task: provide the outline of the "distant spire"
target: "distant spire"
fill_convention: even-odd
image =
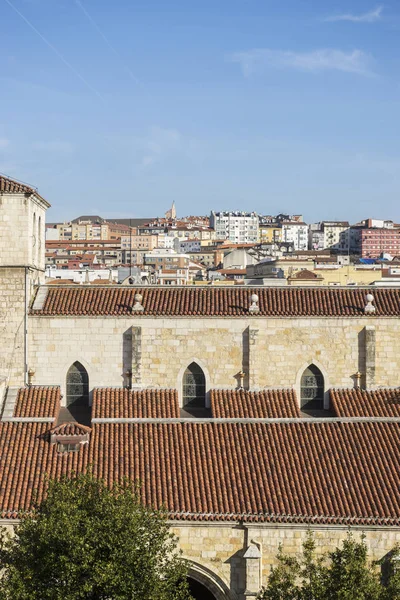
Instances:
[[[175,202],[174,200],[171,207],[165,214],[165,218],[171,220],[175,220],[176,218],[176,211]]]

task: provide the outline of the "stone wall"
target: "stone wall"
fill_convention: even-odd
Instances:
[[[1,333],[0,354],[0,378],[4,378],[6,386],[19,386],[24,385],[25,379],[25,302],[28,303],[34,291],[34,285],[43,282],[44,277],[45,203],[32,195],[0,193],[0,329]]]
[[[276,557],[281,543],[285,552],[294,555],[301,553],[302,543],[306,538],[308,527],[304,525],[256,525],[243,526],[238,524],[198,523],[174,523],[171,528],[179,540],[179,545],[185,558],[211,572],[220,580],[222,588],[226,586],[231,592],[224,597],[241,600],[247,590],[246,598],[254,598],[261,586],[266,584],[272,565],[277,563]],[[357,539],[365,533],[370,561],[382,560],[400,541],[400,528],[392,527],[352,527],[352,531]],[[314,532],[318,555],[334,550],[346,536],[349,529],[345,526],[314,526],[310,529]]]
[[[305,525],[283,524],[261,524],[243,525],[235,523],[185,523],[171,521],[171,530],[178,539],[178,547],[182,552],[182,557],[189,563],[189,575],[198,580],[214,593],[216,600],[236,600],[255,599],[258,592],[267,582],[272,566],[277,564],[277,556],[280,543],[285,554],[299,555],[309,530],[313,532],[316,543],[316,554],[320,556],[339,547],[350,530],[358,541],[364,535],[370,561],[383,561],[400,541],[400,527],[356,527],[315,525],[310,528]],[[1,520],[0,524],[12,535],[17,521]]]
[[[43,270],[45,265],[45,206],[43,202],[33,196],[28,196],[24,194],[0,194],[0,266],[31,266]]]
[[[24,356],[24,352],[25,338],[24,334],[25,322],[25,268],[4,268],[0,267],[0,329],[1,333],[0,354],[0,378],[4,378],[6,386],[22,386],[24,382],[25,363]]]
[[[208,388],[235,388],[238,384],[237,374],[243,369],[246,373],[245,384],[252,389],[263,388],[295,387],[298,392],[302,372],[309,364],[314,363],[320,368],[325,378],[325,387],[353,387],[353,376],[358,370],[364,374],[363,384],[371,388],[379,386],[396,387],[400,385],[400,319],[376,317],[338,318],[219,318],[81,317],[31,317],[29,319],[29,364],[36,371],[34,384],[64,384],[67,370],[74,361],[79,360],[88,370],[91,388],[99,386],[120,386],[127,383],[124,373],[131,368],[134,384],[146,387],[164,387],[180,389],[183,372],[192,361],[197,361],[204,370]]]

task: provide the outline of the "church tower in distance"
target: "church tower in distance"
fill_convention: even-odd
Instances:
[[[175,202],[174,200],[171,207],[165,214],[165,218],[168,220],[176,220],[176,211]]]

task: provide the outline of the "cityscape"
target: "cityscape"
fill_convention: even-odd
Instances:
[[[107,219],[97,215],[82,215],[66,223],[50,223],[46,225],[46,280],[50,283],[123,283],[171,285],[206,284],[252,284],[273,286],[296,285],[358,285],[389,286],[400,285],[400,225],[392,221],[368,218],[352,225],[347,221],[324,221],[307,225],[301,215],[262,215],[240,211],[212,211],[209,216],[195,216],[177,217],[175,202],[164,217]]]
[[[0,600],[400,600],[400,127],[399,112],[400,2],[372,3],[362,0],[202,0],[0,0],[0,520]]]

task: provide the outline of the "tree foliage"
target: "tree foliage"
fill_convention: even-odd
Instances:
[[[4,570],[4,575],[0,583],[0,599],[7,600],[190,600],[186,579],[185,565],[178,553],[174,536],[170,533],[165,513],[143,506],[137,493],[127,484],[107,488],[104,482],[96,479],[91,475],[81,475],[73,478],[50,482],[47,498],[20,522],[13,538],[2,532],[0,543],[0,565]]]
[[[298,557],[284,554],[281,546],[278,553],[278,565],[273,568],[269,576],[267,585],[258,596],[259,600],[400,600],[400,573],[395,571],[393,559],[398,555],[397,547],[387,562],[387,576],[386,581],[382,581],[380,571],[375,565],[368,562],[368,555],[364,537],[358,542],[350,532],[340,546],[333,551],[317,558],[315,539],[310,531],[303,545],[302,554]]]

